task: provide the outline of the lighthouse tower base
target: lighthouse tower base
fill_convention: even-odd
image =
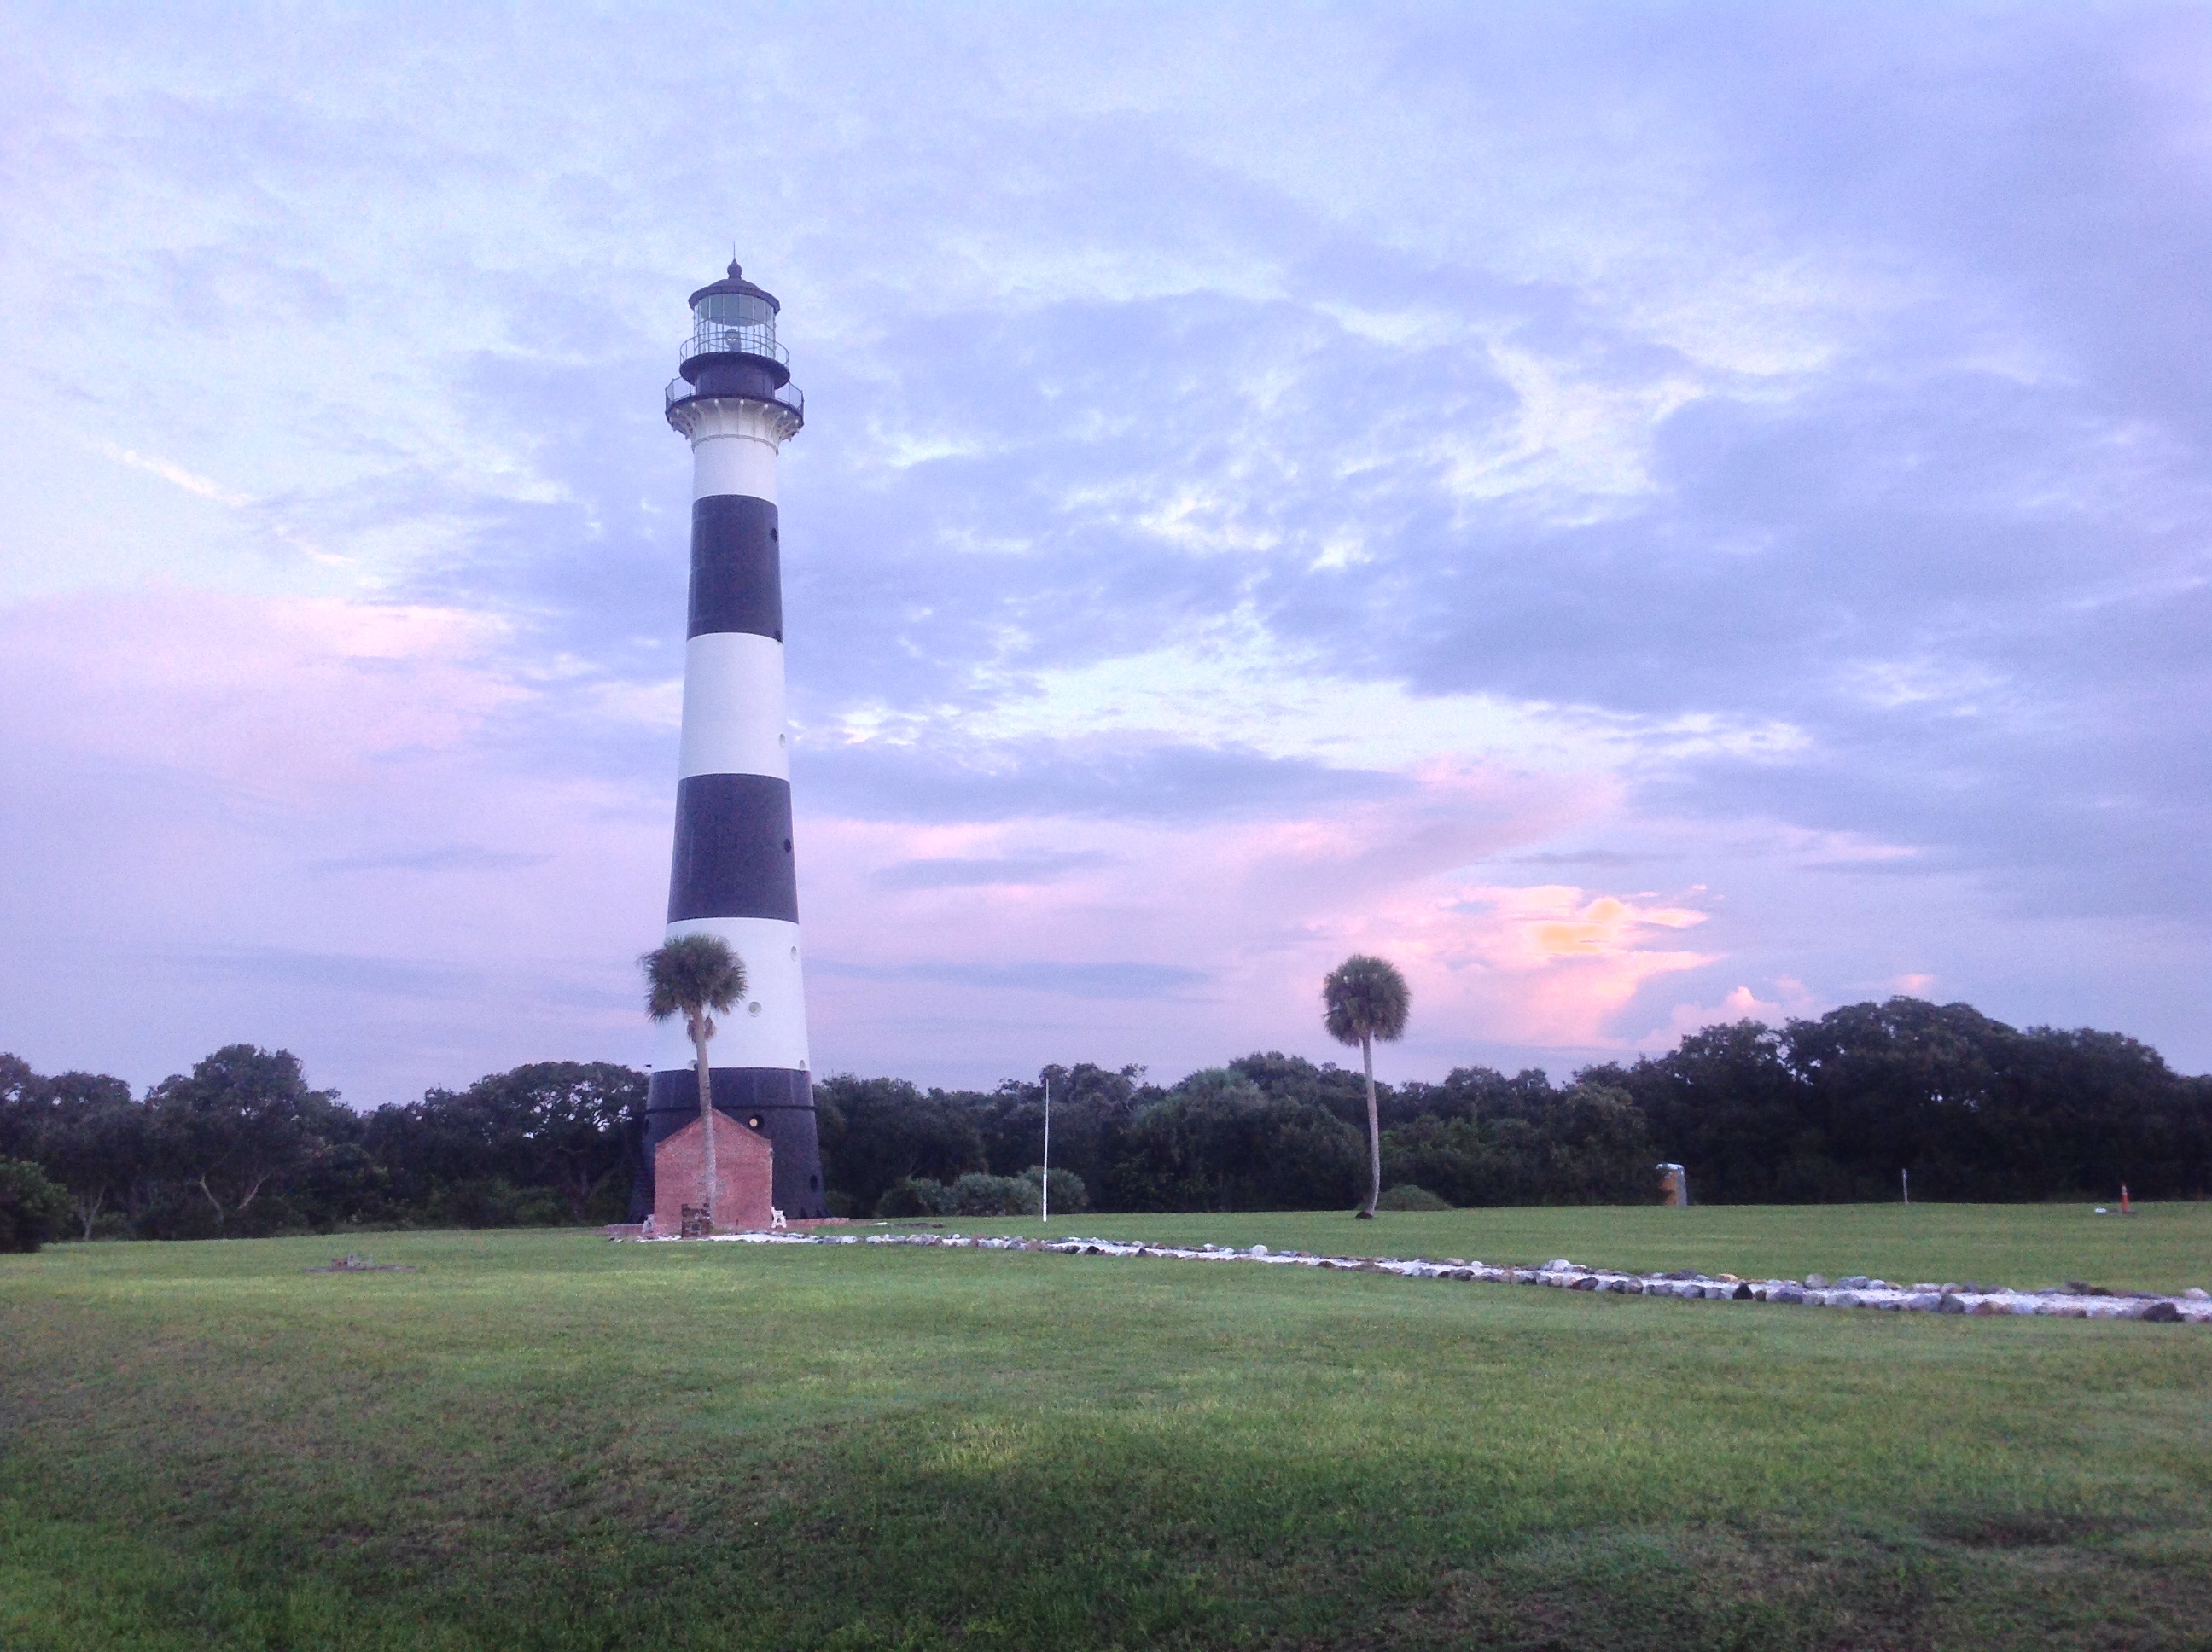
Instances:
[[[718,1116],[764,1138],[773,1150],[773,1203],[790,1220],[820,1218],[830,1215],[824,1199],[817,1126],[809,1073],[803,1070],[715,1066],[711,1069],[711,1087]],[[653,1168],[659,1145],[700,1119],[696,1071],[672,1068],[654,1072],[650,1081],[644,1147],[631,1201],[635,1220],[655,1207]]]

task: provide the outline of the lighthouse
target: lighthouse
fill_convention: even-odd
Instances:
[[[792,1219],[825,1216],[804,1002],[787,725],[777,477],[779,448],[803,426],[804,398],[790,383],[787,353],[776,337],[781,304],[731,263],[726,277],[691,294],[692,331],[665,398],[667,422],[690,441],[694,457],[688,623],[673,858],[665,936],[706,932],[723,938],[744,963],[748,990],[708,1045],[716,1114],[765,1138],[772,1148],[774,1205]],[[659,1144],[699,1117],[698,1084],[681,1017],[664,1023],[656,1045],[647,1114],[645,1170]]]

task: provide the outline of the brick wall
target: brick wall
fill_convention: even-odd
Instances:
[[[769,1229],[771,1224],[773,1151],[767,1139],[717,1108],[715,1136],[719,1168],[716,1230],[740,1232]],[[682,1206],[705,1203],[703,1122],[696,1119],[659,1145],[654,1158],[655,1226],[660,1233],[672,1235],[680,1232]]]

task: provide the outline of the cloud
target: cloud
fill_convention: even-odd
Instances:
[[[1111,865],[1109,858],[1096,853],[1038,853],[986,858],[947,857],[912,860],[882,868],[872,875],[874,883],[887,889],[924,889],[998,885],[1044,884],[1059,881],[1071,873]]]
[[[989,745],[943,746],[860,741],[826,745],[804,739],[796,746],[793,781],[821,805],[860,817],[923,823],[1003,820],[1063,815],[1176,823],[1279,816],[1358,797],[1402,797],[1412,787],[1407,776],[1385,771],[1355,770],[1304,759],[1268,756],[1251,750],[1137,739],[1078,738],[1060,741],[1036,738]]]
[[[341,993],[380,999],[394,997],[450,998],[481,985],[465,971],[428,966],[414,960],[331,955],[278,947],[180,948],[179,958],[191,970],[234,976],[255,982],[308,983]]]
[[[328,859],[313,863],[314,871],[336,873],[382,871],[438,872],[453,871],[498,871],[543,865],[549,857],[544,855],[500,852],[467,845],[439,848],[386,851]]]
[[[1647,981],[1713,960],[1659,938],[1705,921],[1690,902],[1626,898],[1562,884],[1522,887],[1469,882],[1462,871],[1607,806],[1605,791],[1548,778],[1437,765],[1407,776],[1404,788],[1378,799],[1351,794],[1324,809],[1284,807],[1266,817],[1164,823],[1058,815],[921,823],[830,817],[808,822],[805,920],[816,938],[816,999],[845,1041],[841,1065],[872,1066],[895,1045],[950,1053],[984,1023],[1026,1051],[1061,1033],[1006,1018],[968,989],[991,987],[1093,990],[1073,969],[1097,969],[1118,998],[1135,960],[1150,960],[1169,974],[1141,978],[1176,1005],[1134,1048],[1120,1042],[1138,1023],[1093,1017],[1093,1035],[1117,1060],[1167,1049],[1194,1066],[1224,1049],[1277,1046],[1316,1036],[1319,979],[1350,951],[1381,951],[1408,970],[1417,1000],[1413,1042],[1395,1059],[1461,1060],[1498,1042],[1577,1049],[1622,1047],[1615,1021]],[[1000,878],[998,867],[1048,864],[1050,877]],[[854,987],[861,981],[902,986],[896,1005]],[[909,876],[915,867],[960,869],[957,878]],[[1043,957],[1050,969],[1006,961]]]
[[[1572,866],[1612,869],[1645,864],[1668,857],[1651,854],[1632,853],[1603,849],[1588,849],[1559,852],[1540,852],[1509,857],[1510,864],[1547,866]]]
[[[1775,996],[1763,999],[1747,985],[1738,985],[1714,1005],[1678,1004],[1672,1008],[1663,1026],[1638,1041],[1644,1048],[1658,1052],[1669,1048],[1684,1037],[1713,1025],[1753,1020],[1778,1029],[1788,1020],[1817,1016],[1825,1006],[1800,981],[1785,975],[1773,982]]]
[[[1086,999],[1151,1000],[1182,997],[1209,981],[1208,971],[1172,965],[1130,962],[1082,963],[1025,960],[987,964],[949,960],[918,962],[896,965],[861,965],[832,960],[814,965],[820,973],[870,981],[927,982],[982,992],[1048,993]]]
[[[73,766],[120,765],[225,782],[239,799],[271,803],[346,776],[359,782],[377,765],[468,744],[492,722],[532,696],[497,655],[503,627],[496,618],[462,610],[319,598],[243,597],[168,586],[128,595],[47,599],[0,610],[0,678],[8,685],[0,717],[15,749],[38,748]]]
[[[501,631],[459,615],[316,599],[255,598],[168,588],[125,601],[99,594],[0,610],[0,745],[10,753],[16,780],[0,795],[0,829],[21,867],[69,868],[68,876],[0,880],[0,1001],[8,1004],[12,1042],[149,1082],[238,1038],[291,1048],[359,1102],[406,1099],[455,1067],[471,1074],[538,1050],[585,1056],[645,1041],[629,971],[665,891],[668,811],[570,770],[541,771],[511,761],[512,723],[536,698],[493,657]],[[132,1005],[122,1056],[106,1052],[111,1025],[82,1014],[94,1000]]]
[[[162,479],[197,496],[236,509],[246,507],[255,501],[248,495],[224,488],[220,484],[168,461],[143,455],[111,443],[102,443],[103,451],[118,462]]]
[[[1400,957],[1416,976],[1416,1031],[1389,1062],[1565,1060],[1640,1046],[1690,1016],[1844,998],[1913,975],[2021,1023],[2109,1018],[2201,1066],[2212,787],[2212,489],[2198,270],[2212,242],[2203,175],[2212,26],[2195,13],[1642,15],[1574,7],[1389,15],[1188,12],[1107,31],[973,12],[784,17],[773,53],[705,46],[676,18],[462,18],[433,31],[54,12],[30,25],[0,120],[12,167],[0,416],[19,462],[0,482],[0,735],[10,760],[0,990],[27,1054],[155,1074],[245,1027],[301,1042],[364,1096],[546,1053],[635,1050],[628,962],[652,936],[666,869],[688,528],[686,455],[659,416],[682,300],[747,225],[746,266],[777,289],[810,422],[785,453],[782,523],[803,911],[816,971],[820,1058],[974,1081],[1083,1051],[1168,1067],[1311,1039],[1317,975],[1353,946]],[[176,963],[193,944],[450,969],[443,997]],[[143,932],[145,1014],[117,1033],[87,961]],[[1152,998],[999,987],[1030,959],[1133,992],[1158,969]]]

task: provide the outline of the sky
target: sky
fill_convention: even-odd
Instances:
[[[798,850],[814,1069],[986,1086],[1050,1062],[1141,1063],[1159,1080],[1263,1048],[1357,1062],[1322,1031],[1320,978],[1353,951],[1395,959],[1413,984],[1411,1028],[1376,1063],[1386,1078],[1633,1059],[1713,1021],[1784,1018],[1905,992],[2028,1024],[2113,1028],[2210,1068],[2212,708],[2212,8],[1604,5],[574,8],[9,6],[0,104],[0,1049],[149,1084],[232,1041],[285,1048],[362,1108],[538,1059],[648,1060],[635,957],[659,938],[673,815],[688,550],[690,454],[660,416],[693,290],[731,258],[775,294],[807,416],[781,476]]]

